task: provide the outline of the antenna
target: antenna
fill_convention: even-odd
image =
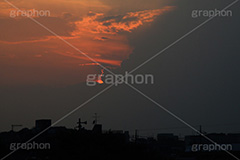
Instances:
[[[98,122],[98,118],[99,118],[101,117],[96,114],[98,113],[95,113],[93,117],[94,119],[93,124],[97,124]]]
[[[81,119],[82,118],[79,118],[77,124],[79,125],[75,128],[78,128],[78,130],[82,129],[82,125],[80,124],[87,124],[87,121],[82,122]]]

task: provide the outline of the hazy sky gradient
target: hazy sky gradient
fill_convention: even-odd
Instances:
[[[12,1],[17,5],[24,8],[49,9],[53,17],[35,18],[84,52],[103,62],[105,66],[118,68],[111,70],[118,73],[131,70],[206,20],[206,17],[192,18],[191,11],[198,9],[222,9],[232,2],[220,0],[205,1],[199,0],[189,0],[161,1],[157,0],[147,1],[132,0],[128,1],[113,0],[83,1],[70,1],[56,0],[51,2],[47,1]],[[155,85],[133,85],[138,89],[192,125],[203,125],[203,130],[210,132],[240,132],[239,121],[240,104],[239,100],[240,78],[239,54],[240,50],[239,44],[240,40],[239,2],[230,8],[233,13],[233,17],[217,17],[135,72],[136,74],[141,73],[153,74],[155,78]],[[83,65],[91,63],[87,59],[26,18],[17,18],[13,19],[8,17],[9,6],[5,5],[1,9],[0,42],[0,56],[1,110],[0,114],[1,120],[0,130],[9,130],[11,124],[19,123],[32,128],[35,119],[44,118],[51,118],[55,121],[106,87],[104,84],[96,87],[87,87],[84,81],[88,73],[100,73],[100,66]],[[184,125],[130,88],[124,85],[111,88],[58,125],[73,127],[79,117],[91,123],[93,114],[97,112],[101,117],[100,122],[104,124],[104,128],[121,129],[149,129],[153,132],[171,132],[187,134],[193,133],[190,129],[162,130],[152,131],[157,128],[186,127]],[[89,123],[88,128],[93,127]],[[212,125],[216,127],[206,127]]]

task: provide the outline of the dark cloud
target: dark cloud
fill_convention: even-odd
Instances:
[[[116,23],[123,22],[129,22],[138,20],[139,17],[135,16],[136,17],[124,17],[127,15],[117,15],[113,16],[106,16],[97,18],[96,20],[100,22],[107,22],[102,25],[108,26],[111,25],[111,22],[118,22]]]
[[[109,38],[105,37],[101,37],[101,39],[104,39],[105,40]]]
[[[103,23],[104,26],[109,26],[113,23],[110,22],[106,22],[108,23]]]
[[[176,44],[137,70],[134,74],[141,74],[152,73],[155,77],[155,83],[152,87],[143,85],[137,86],[140,90],[191,124],[215,124],[234,123],[239,120],[236,112],[240,111],[238,106],[240,105],[237,95],[240,88],[239,64],[240,56],[240,46],[238,45],[240,34],[239,28],[240,24],[239,20],[240,13],[236,4],[230,8],[234,16],[230,17],[217,17],[210,21]],[[134,52],[127,60],[122,63],[122,70],[130,71],[171,44],[179,38],[208,19],[206,17],[192,18],[191,14],[193,10],[197,10],[222,9],[232,2],[220,1],[208,2],[183,0],[176,3],[177,9],[167,15],[160,17],[152,24],[151,28],[146,28],[144,33],[140,27],[130,37],[130,42],[135,48]],[[238,131],[240,128],[229,130],[223,127],[221,131],[225,132]],[[159,108],[159,114],[162,115],[164,111]],[[167,120],[171,119],[170,114]]]
[[[100,22],[109,21],[109,20],[113,20],[117,22],[119,22],[123,19],[124,15],[115,15],[111,16],[106,16],[98,17],[96,20]]]
[[[90,12],[86,15],[89,16],[95,16],[97,14],[93,12]]]

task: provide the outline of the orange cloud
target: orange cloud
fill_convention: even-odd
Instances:
[[[97,65],[97,66],[101,64],[98,63],[87,63],[83,64],[79,64],[79,66],[93,66]]]
[[[173,9],[174,7],[167,6],[162,9],[150,10],[141,11],[135,12],[130,12],[125,15],[107,16],[103,13],[97,13],[89,12],[88,16],[84,17],[81,21],[74,22],[76,29],[70,34],[74,37],[79,37],[76,39],[70,42],[80,48],[91,57],[97,61],[97,62],[111,65],[116,66],[120,66],[122,61],[127,58],[131,53],[133,49],[130,45],[129,47],[127,36],[125,34],[121,34],[121,32],[131,32],[140,26],[153,21],[156,17],[164,13]],[[81,59],[86,59],[82,57],[78,53],[77,57]],[[71,56],[76,57],[76,53],[75,55],[69,55]]]
[[[108,64],[111,66],[120,66],[122,61],[127,58],[133,49],[130,45],[129,47],[127,36],[125,34],[121,34],[121,32],[131,32],[135,29],[147,23],[151,22],[158,16],[164,13],[173,9],[175,7],[168,6],[161,9],[139,11],[126,13],[125,15],[119,15],[107,16],[103,13],[99,13],[89,12],[87,16],[83,17],[82,20],[73,21],[66,21],[56,17],[52,19],[60,24],[69,23],[62,26],[61,30],[58,30],[59,33],[68,35],[70,36],[65,36],[61,35],[62,38],[72,44],[76,47],[95,60],[100,63]],[[13,45],[23,45],[26,43],[35,43],[47,49],[49,53],[55,53],[60,54],[65,56],[83,60],[88,62],[84,63],[90,63],[90,60],[75,50],[69,51],[69,48],[73,49],[65,44],[56,37],[51,35],[47,35],[47,33],[42,31],[35,34],[36,29],[32,29],[34,37],[31,37],[31,34],[26,34],[25,38],[23,33],[22,35],[23,39],[28,39],[30,40],[15,41],[17,40],[5,41],[1,40],[0,43],[4,44]],[[12,22],[15,26],[18,23],[26,25],[21,27],[23,30],[30,27],[37,24],[31,23],[30,24],[30,20],[23,20],[19,19],[21,20],[15,21],[17,20],[7,21],[9,27]],[[39,19],[47,26],[56,27],[56,25],[54,25],[50,22],[51,18],[47,17],[44,21],[43,17]],[[64,32],[64,28],[70,32],[67,33]],[[75,28],[72,32],[69,27]],[[42,28],[38,28],[38,30],[45,30]],[[39,39],[34,39],[37,35]],[[49,28],[54,31],[54,28]],[[28,22],[27,24],[22,22]],[[28,28],[25,32],[27,33]],[[12,37],[17,37],[13,35]],[[43,35],[41,38],[41,34]]]
[[[92,15],[85,17],[80,21],[76,21],[75,24],[77,26],[77,30],[76,30],[71,34],[75,36],[77,35],[81,35],[82,33],[103,34],[115,34],[119,32],[124,31],[130,32],[134,29],[135,29],[144,24],[144,23],[151,22],[158,16],[168,11],[170,11],[174,9],[174,7],[170,6],[168,6],[161,9],[149,10],[140,11],[136,12],[130,12],[125,15],[121,15],[109,17],[106,16],[102,13],[95,13],[95,14],[91,12]]]
[[[90,61],[89,58],[80,54],[81,53],[77,53],[63,52],[57,51],[54,53],[58,53],[57,54],[65,56],[74,58],[79,59],[85,61],[85,63],[78,64],[80,65],[78,66],[83,66],[98,65],[103,64],[101,65],[110,66],[120,66],[122,61],[120,60],[109,59],[99,58],[93,58],[95,62],[91,63],[91,59]]]
[[[36,75],[43,78],[46,75],[54,79],[55,68],[59,68],[59,74],[63,74],[61,70],[65,70],[65,73],[79,69],[84,70],[85,73],[94,68],[99,70],[99,64],[112,68],[121,66],[122,61],[128,58],[134,48],[129,44],[128,35],[141,26],[151,22],[158,16],[172,10],[174,7],[167,6],[161,9],[145,10],[133,12],[128,12],[124,14],[109,15],[107,14],[111,7],[104,4],[97,0],[93,0],[91,4],[88,0],[77,1],[57,0],[50,1],[48,0],[34,0],[30,1],[25,0],[21,1],[12,1],[17,6],[22,9],[49,9],[51,12],[51,17],[35,17],[35,19],[77,48],[96,61],[94,62],[69,46],[47,31],[26,17],[22,18],[9,18],[8,12],[13,9],[5,4],[1,7],[0,16],[2,16],[0,29],[1,33],[0,40],[0,46],[2,49],[2,58],[1,62],[15,60],[14,66],[22,66],[23,72],[26,68],[30,68],[33,66],[41,71],[44,70],[43,76]],[[46,67],[53,68],[54,64],[54,68],[51,73]],[[9,64],[2,63],[3,68]],[[30,69],[26,74],[33,72]],[[40,78],[35,77],[36,82]]]

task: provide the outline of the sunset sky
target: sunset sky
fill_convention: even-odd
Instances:
[[[129,36],[137,29],[143,31],[153,23],[157,17],[165,15],[175,9],[175,6],[158,1],[152,1],[145,3],[133,0],[129,2],[125,1],[93,0],[50,0],[30,0],[12,0],[10,2],[22,11],[32,10],[45,11],[49,11],[50,15],[39,17],[35,16],[34,19],[89,56],[99,63],[109,68],[116,68],[121,66],[122,61],[128,59],[134,48],[129,42]],[[76,84],[85,80],[86,74],[93,73],[99,73],[100,69],[96,64],[83,55],[37,24],[27,17],[18,15],[13,18],[10,15],[17,9],[5,2],[1,2],[0,15],[0,30],[1,34],[0,39],[0,46],[1,50],[0,57],[1,64],[0,72],[3,76],[0,80],[0,84],[11,85],[41,84],[48,85],[61,85]]]
[[[154,84],[146,85],[133,85],[139,90],[180,117],[194,126],[202,124],[205,131],[214,132],[240,132],[240,127],[224,126],[217,129],[204,127],[210,124],[234,124],[240,121],[239,115],[240,111],[239,93],[240,87],[240,44],[240,18],[239,1],[228,9],[233,13],[231,17],[216,17],[202,25],[179,41],[174,42],[207,20],[209,18],[201,16],[193,18],[191,13],[195,10],[221,10],[234,1],[218,0],[205,1],[201,0],[9,0],[9,2],[22,10],[39,10],[50,11],[50,16],[41,17],[35,16],[33,17],[39,24],[25,16],[10,16],[16,9],[4,1],[0,1],[0,131],[9,130],[10,125],[19,123],[26,127],[32,127],[35,119],[49,118],[55,121],[85,102],[108,86],[106,83],[92,87],[86,86],[85,82],[88,74],[102,74],[100,64],[116,73],[123,73],[131,70],[140,65],[160,51],[165,50],[159,55],[134,72],[134,74],[152,74],[154,78]],[[84,120],[92,120],[93,113],[98,113],[101,117],[100,121],[107,128],[119,129],[162,128],[186,126],[162,110],[149,100],[126,85],[120,85],[110,89],[64,120],[60,125],[74,128],[76,120],[80,117]],[[96,64],[74,49],[79,50],[96,61]],[[58,38],[40,25],[46,27],[59,36]],[[191,134],[191,129],[177,132]],[[62,40],[77,48],[72,48]],[[89,128],[93,127],[88,123]]]

